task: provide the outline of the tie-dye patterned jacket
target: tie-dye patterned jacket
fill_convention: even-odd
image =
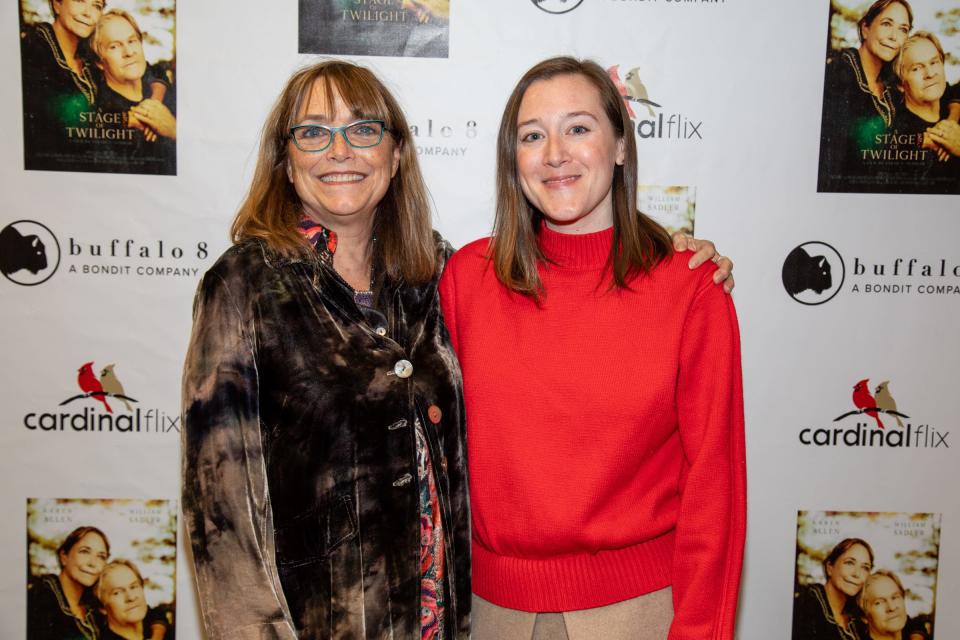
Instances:
[[[194,324],[183,379],[183,513],[193,552],[201,608],[209,640],[365,638],[420,638],[419,511],[414,422],[418,418],[426,428],[447,536],[448,630],[451,637],[468,637],[470,605],[470,545],[465,430],[460,372],[441,317],[436,280],[418,287],[387,281],[377,288],[376,311],[356,306],[351,291],[330,267],[318,261],[285,259],[255,240],[231,247],[203,277],[194,302]],[[435,234],[441,269],[452,248]]]

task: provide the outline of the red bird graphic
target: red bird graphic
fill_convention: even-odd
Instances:
[[[865,413],[875,419],[879,428],[885,428],[876,409],[877,405],[875,399],[871,394],[868,385],[870,379],[863,379],[857,383],[853,388],[852,401],[857,408],[862,410],[866,409]]]
[[[624,97],[624,101],[629,117],[632,118],[636,116],[627,97],[629,93],[619,75],[619,63],[607,69],[607,73],[617,89],[620,95]]]
[[[112,413],[112,409],[107,402],[101,383],[97,377],[93,372],[92,368],[93,362],[89,362],[82,365],[78,371],[78,385],[82,391],[99,401],[103,403],[108,413]]]

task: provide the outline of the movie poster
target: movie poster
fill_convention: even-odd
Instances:
[[[792,640],[814,640],[827,637],[854,640],[897,637],[903,640],[933,640],[934,636],[940,525],[940,514],[821,511],[799,511],[798,516]]]
[[[910,0],[909,6],[899,2],[855,0],[824,0],[829,7],[829,18],[820,147],[818,192],[858,192],[960,194],[960,9],[960,4],[945,0]]]
[[[694,232],[696,193],[696,188],[691,186],[674,186],[646,185],[640,184],[638,188],[638,207],[640,211],[654,219],[667,229],[669,233],[681,232],[693,236]]]
[[[27,170],[176,175],[176,163],[175,0],[20,0],[20,33],[23,107],[24,165]]]
[[[177,511],[175,501],[131,499],[65,499],[29,498],[27,502],[27,638],[64,638],[94,640],[128,637],[175,639],[175,586]]]
[[[299,52],[345,55],[448,58],[449,12],[450,0],[299,0]]]

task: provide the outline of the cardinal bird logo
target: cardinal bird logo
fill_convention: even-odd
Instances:
[[[875,419],[879,428],[885,428],[878,415],[876,402],[869,389],[869,379],[864,379],[854,384],[852,398],[854,405]]]
[[[636,116],[631,103],[641,104],[645,107],[651,117],[655,116],[652,106],[660,109],[661,105],[649,99],[648,91],[641,79],[639,68],[634,68],[628,71],[625,78],[621,81],[619,64],[607,68],[608,75],[623,98],[628,114],[631,119]]]
[[[649,100],[648,92],[640,77],[639,68],[633,68],[625,74],[624,83],[628,91],[628,98],[645,105],[650,116],[654,117],[655,113],[650,105],[659,106]]]
[[[127,410],[132,411],[132,407],[126,398],[124,389],[122,384],[114,372],[115,364],[109,364],[102,369],[99,381],[102,387],[103,391],[107,392],[108,394],[121,400]]]
[[[88,397],[92,397],[101,402],[104,406],[108,413],[112,413],[112,409],[106,399],[106,395],[99,380],[94,374],[92,370],[93,362],[88,362],[79,367],[77,380],[80,388]]]
[[[858,381],[853,387],[852,401],[857,410],[846,412],[833,420],[837,422],[851,415],[866,414],[875,420],[878,428],[882,429],[886,428],[878,414],[883,413],[894,416],[898,424],[902,429],[903,423],[900,419],[910,417],[898,411],[896,403],[889,391],[889,381],[884,381],[877,386],[873,395],[870,391],[869,378]]]
[[[630,118],[634,118],[635,114],[630,103],[628,90],[627,89],[620,77],[619,69],[619,65],[614,65],[607,70],[609,76],[618,91],[623,98],[626,109]]]
[[[63,406],[78,400],[89,398],[101,403],[106,411],[112,414],[113,410],[107,399],[115,398],[121,401],[128,411],[132,411],[131,401],[136,404],[137,400],[127,395],[121,383],[114,372],[115,364],[110,364],[103,368],[99,379],[94,372],[94,361],[83,363],[77,371],[77,383],[82,393],[71,397],[58,404]]]
[[[895,416],[899,428],[903,428],[904,425],[897,412],[897,405],[895,400],[888,389],[889,381],[883,381],[874,389],[874,397],[877,407],[882,410]]]

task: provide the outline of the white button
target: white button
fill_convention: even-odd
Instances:
[[[385,336],[387,332],[385,327],[377,327],[375,330],[376,334],[380,336]]]
[[[407,378],[411,376],[413,372],[413,365],[407,360],[403,359],[396,362],[394,368],[394,373],[401,378]]]

